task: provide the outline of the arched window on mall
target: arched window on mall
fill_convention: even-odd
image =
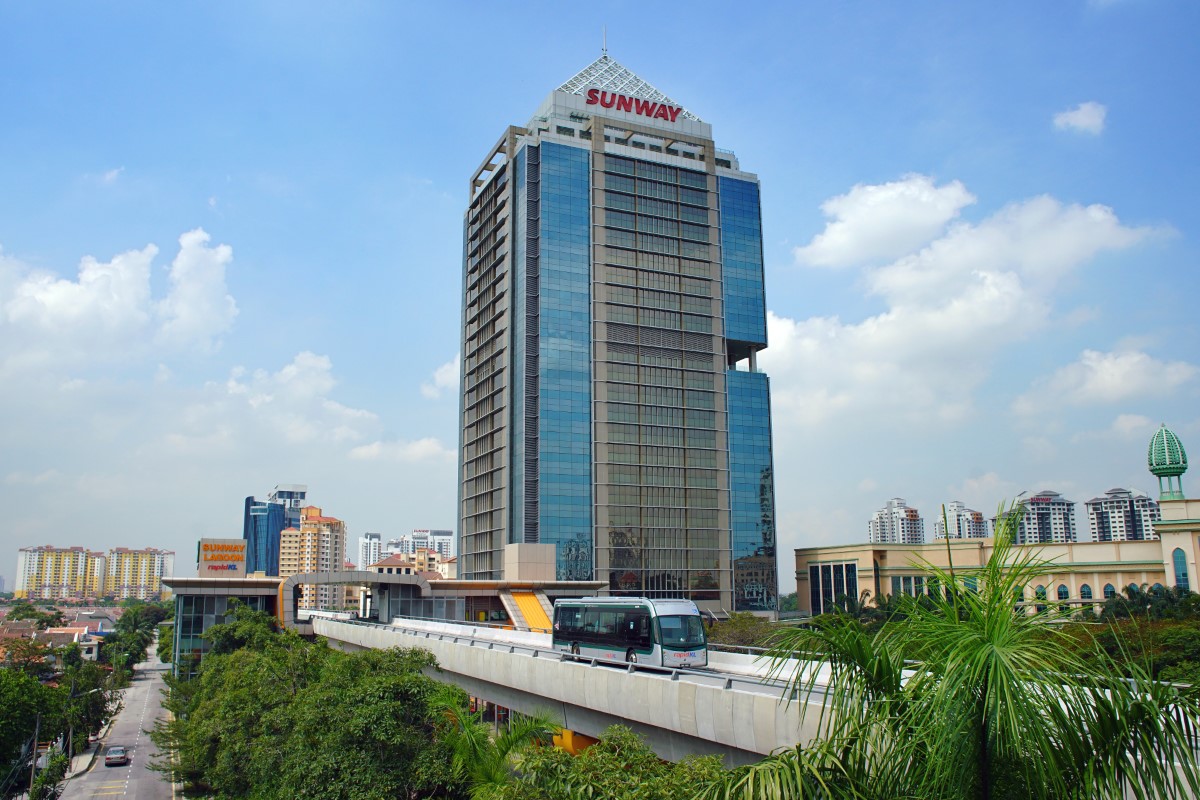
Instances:
[[[1065,600],[1069,599],[1069,591],[1068,587],[1064,584],[1060,584],[1057,589],[1057,596],[1059,600]]]
[[[1088,600],[1094,599],[1091,588],[1088,584],[1083,584],[1080,588],[1080,595],[1081,599]]]
[[[1116,592],[1115,587],[1111,584],[1106,584],[1103,590],[1103,596],[1106,600],[1111,598],[1115,596]]]
[[[1175,586],[1187,590],[1190,588],[1185,553],[1181,548],[1176,548],[1173,552],[1172,556],[1175,573]]]
[[[1046,587],[1043,585],[1038,585],[1035,590],[1035,599],[1038,601],[1035,606],[1037,613],[1044,613],[1047,607],[1044,603],[1048,596]]]

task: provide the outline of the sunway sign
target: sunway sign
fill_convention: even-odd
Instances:
[[[246,557],[247,543],[244,539],[207,539],[200,539],[198,550],[198,575],[202,577],[216,573],[240,573],[244,575]]]
[[[602,91],[598,89],[589,89],[586,94],[586,105],[599,105],[603,107],[669,121],[674,123],[683,108],[631,97],[614,92]]]

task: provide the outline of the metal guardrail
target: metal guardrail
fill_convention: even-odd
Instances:
[[[616,662],[585,656],[576,656],[566,652],[527,645],[477,638],[465,633],[437,632],[387,623],[378,623],[359,620],[341,620],[325,618],[329,622],[353,625],[368,628],[382,628],[402,631],[412,636],[491,650],[505,651],[509,654],[524,654],[534,658],[548,658],[564,662],[571,661],[595,668],[620,669],[632,674],[638,672],[670,676],[669,680],[676,681],[686,678],[689,682],[731,690],[737,685],[752,687],[759,693],[767,693],[783,699],[786,692],[786,683],[781,681],[722,672],[716,669],[681,668],[637,663]],[[513,626],[493,626],[506,630]],[[436,621],[412,618],[424,622]],[[794,691],[791,700],[798,699]],[[451,622],[450,624],[476,624]]]

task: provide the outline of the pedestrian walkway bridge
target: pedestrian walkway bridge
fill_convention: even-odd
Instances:
[[[313,632],[328,639],[331,646],[345,650],[418,646],[433,653],[439,663],[432,677],[460,686],[471,695],[520,712],[549,711],[566,730],[598,738],[610,724],[624,724],[642,735],[659,756],[674,761],[693,754],[721,754],[729,766],[760,760],[764,755],[812,738],[817,709],[801,725],[801,702],[783,703],[784,686],[765,677],[765,667],[753,655],[709,651],[709,669],[676,669],[636,664],[616,664],[572,656],[552,649],[549,634],[530,630],[516,631],[432,620],[396,619],[391,625],[332,618],[315,613],[312,619]],[[534,608],[521,607],[527,621],[536,621]],[[518,604],[538,603],[531,598],[514,598]],[[809,702],[822,702],[816,693]]]

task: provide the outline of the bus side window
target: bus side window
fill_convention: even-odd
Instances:
[[[636,610],[625,613],[624,639],[627,643],[642,648],[649,648],[653,644],[650,632],[650,615],[644,610]]]

